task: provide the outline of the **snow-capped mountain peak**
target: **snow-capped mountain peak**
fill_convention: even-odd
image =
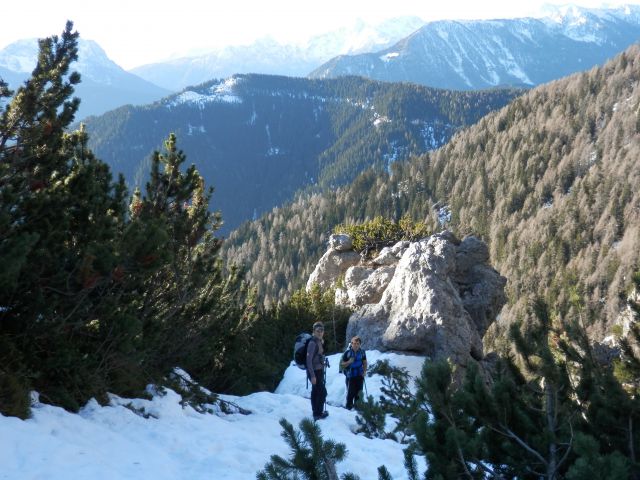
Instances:
[[[94,114],[100,114],[128,103],[138,104],[151,102],[171,93],[124,70],[109,58],[100,45],[91,40],[78,39],[78,60],[71,65],[71,71],[78,71],[81,75],[81,82],[76,88],[76,94],[82,100],[76,120]],[[0,50],[0,77],[6,76],[5,80],[9,83],[10,88],[15,89],[27,78],[36,66],[38,54],[38,40],[33,38],[16,41]]]
[[[0,51],[0,66],[17,73],[31,73],[35,66],[38,52],[37,38],[19,40],[10,44]]]

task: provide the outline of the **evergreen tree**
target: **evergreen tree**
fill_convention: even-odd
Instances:
[[[346,446],[340,443],[336,443],[330,440],[323,440],[319,426],[308,418],[300,422],[300,432],[296,431],[292,425],[284,419],[280,419],[280,424],[283,429],[282,435],[285,440],[292,450],[292,458],[288,460],[276,455],[271,456],[271,462],[266,465],[264,470],[257,474],[257,480],[296,480],[300,479],[313,480],[338,480],[338,475],[336,471],[336,464],[344,459],[347,453]],[[341,480],[354,480],[358,479],[352,474],[343,474]]]
[[[357,432],[364,434],[368,438],[389,438],[389,434],[385,430],[387,411],[383,408],[379,402],[376,402],[373,396],[369,395],[364,401],[357,402],[356,407],[358,414],[355,419],[358,426]]]
[[[93,327],[99,315],[101,300],[109,289],[116,256],[114,242],[123,223],[125,190],[122,179],[116,184],[112,183],[108,167],[96,159],[86,147],[87,138],[85,132],[65,133],[79,104],[79,99],[68,100],[80,78],[76,72],[69,73],[70,64],[77,58],[77,35],[69,22],[61,36],[40,40],[38,61],[32,75],[1,110],[0,121],[0,306],[0,338],[11,347],[1,353],[2,375],[17,375],[25,388],[37,387],[44,399],[76,408],[78,399],[93,396],[102,397],[98,369],[100,365],[92,354],[95,348]],[[68,388],[58,388],[63,381]]]
[[[182,171],[185,155],[177,148],[174,134],[165,143],[166,152],[153,154],[151,176],[144,196],[136,190],[127,209],[127,193],[122,176],[114,183],[108,165],[96,158],[87,146],[88,135],[83,128],[67,133],[79,100],[68,100],[80,78],[68,68],[77,57],[77,36],[70,21],[61,36],[41,40],[37,65],[31,77],[6,104],[0,102],[0,362],[0,412],[28,416],[28,391],[35,388],[43,400],[75,411],[91,397],[107,402],[107,392],[130,395],[139,394],[148,383],[161,383],[176,366],[183,366],[207,386],[231,389],[250,341],[246,333],[255,319],[238,269],[224,273],[218,254],[221,242],[214,235],[221,216],[208,210],[211,193],[194,167]],[[0,87],[0,101],[9,94],[4,83]]]
[[[378,374],[382,376],[382,383],[380,401],[380,405],[385,412],[396,419],[395,427],[390,437],[398,439],[401,443],[405,443],[409,437],[413,435],[413,427],[416,415],[419,410],[416,396],[410,391],[410,384],[411,378],[406,368],[402,367],[394,367],[386,360],[377,362],[368,370],[368,375]]]

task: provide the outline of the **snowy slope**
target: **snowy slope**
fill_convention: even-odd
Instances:
[[[23,421],[16,418],[0,416],[0,480],[48,480],[185,479],[252,480],[274,454],[289,458],[289,448],[281,437],[280,418],[285,418],[297,428],[301,420],[311,414],[304,372],[293,366],[288,368],[282,381],[275,393],[260,392],[244,397],[222,396],[227,400],[253,412],[249,415],[201,414],[189,407],[182,408],[179,403],[180,397],[172,391],[163,396],[155,395],[152,400],[113,398],[110,406],[102,407],[92,400],[76,415],[59,408],[37,403],[33,409],[33,418]],[[391,440],[368,439],[362,435],[353,434],[356,413],[343,408],[345,395],[344,376],[337,370],[339,354],[329,357],[331,366],[327,374],[328,404],[329,417],[319,423],[324,438],[346,443],[348,451],[347,459],[337,465],[339,475],[351,471],[364,480],[377,478],[377,467],[385,464],[395,480],[406,479],[401,445]],[[389,359],[393,365],[406,367],[413,376],[419,374],[424,358],[367,351],[370,364],[380,359]],[[366,380],[367,393],[378,397],[381,385],[380,378],[374,375]],[[146,419],[126,407],[126,403],[152,416]],[[420,472],[424,470],[424,461],[419,459]]]
[[[313,78],[333,78],[344,75],[359,75],[382,81],[407,81],[440,88],[465,90],[490,88],[503,85],[533,86],[590,68],[605,61],[640,39],[640,6],[635,6],[613,9],[589,9],[566,6],[547,9],[545,17],[478,21],[457,21],[451,20],[430,22],[414,33],[388,48],[371,53],[336,57],[309,74]]]

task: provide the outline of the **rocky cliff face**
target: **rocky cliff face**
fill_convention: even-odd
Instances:
[[[482,337],[506,301],[504,289],[507,280],[488,264],[489,256],[487,245],[475,237],[468,237],[461,241],[446,231],[416,242],[400,242],[392,247],[383,249],[374,260],[363,260],[351,248],[351,240],[346,236],[332,236],[329,248],[310,277],[306,288],[316,283],[323,287],[336,286],[336,303],[354,308],[347,329],[347,339],[356,334],[361,337],[366,348],[412,352],[427,355],[433,359],[450,359],[463,367],[472,359],[479,360],[483,358]]]

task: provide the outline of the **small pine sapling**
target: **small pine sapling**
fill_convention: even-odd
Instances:
[[[256,475],[258,480],[297,480],[301,479],[314,480],[338,480],[338,475],[336,469],[336,464],[344,459],[347,454],[346,446],[341,443],[337,443],[332,440],[323,440],[319,426],[309,419],[305,419],[299,424],[300,431],[296,431],[292,425],[283,418],[279,422],[283,429],[282,436],[291,448],[292,454],[290,460],[277,455],[272,455],[270,463],[266,464],[264,469]],[[358,480],[356,476],[350,473],[342,474],[341,480]]]

